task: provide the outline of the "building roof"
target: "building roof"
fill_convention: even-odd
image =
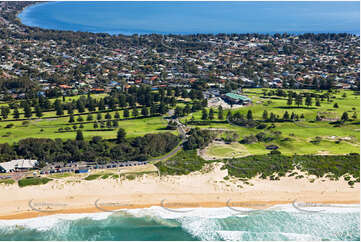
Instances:
[[[228,98],[229,97],[233,99],[236,99],[244,101],[251,101],[251,99],[242,95],[241,95],[234,93],[227,93],[225,94]]]
[[[16,168],[24,169],[24,168],[28,169],[32,168],[36,165],[37,161],[38,160],[32,160],[21,159],[17,160],[13,160],[6,162],[0,163],[0,167],[7,171],[13,170]]]

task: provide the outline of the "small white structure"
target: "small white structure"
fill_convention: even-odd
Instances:
[[[34,168],[38,161],[36,160],[19,159],[17,160],[13,160],[6,162],[0,163],[0,170],[4,170],[7,172],[9,172],[17,170],[26,170]]]

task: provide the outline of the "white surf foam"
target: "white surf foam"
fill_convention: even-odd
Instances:
[[[148,208],[130,209],[122,209],[118,211],[137,217],[144,217],[148,216],[153,217],[158,217],[164,219],[176,219],[182,222],[182,223],[188,221],[190,226],[193,222],[193,219],[200,221],[202,217],[208,219],[215,218],[222,219],[233,216],[237,216],[239,217],[251,215],[254,210],[253,209],[238,207],[233,207],[238,211],[235,211],[227,207],[215,208],[190,208],[168,209],[157,206]],[[38,217],[34,218],[14,220],[0,220],[0,227],[9,226],[20,226],[42,230],[46,230],[51,228],[61,221],[68,220],[76,220],[86,218],[94,220],[102,220],[115,213],[107,212],[98,212],[100,213],[61,214]],[[360,207],[358,204],[348,205],[333,204],[333,206],[325,206],[308,208],[302,207],[304,209],[322,210],[322,213],[360,213]],[[277,205],[267,209],[270,211],[283,211],[293,213],[302,213],[291,204],[286,204],[284,205]],[[188,220],[185,219],[181,220],[183,218],[187,218]],[[187,227],[191,229],[192,226]]]
[[[333,213],[359,213],[360,211],[360,204],[327,204],[315,203],[311,203],[300,201],[296,201],[295,203],[291,204],[287,204],[277,205],[273,206],[266,210],[275,211],[296,212],[312,212]]]
[[[79,214],[60,214],[45,216],[38,217],[34,218],[24,219],[4,220],[0,220],[0,227],[24,227],[32,229],[42,230],[46,230],[50,229],[54,227],[60,222],[66,220],[68,221],[81,219],[85,218],[89,218],[95,220],[100,220],[105,219],[111,214],[109,213],[83,213]]]
[[[320,238],[312,235],[306,234],[287,233],[281,232],[260,232],[238,231],[217,231],[218,236],[219,235],[221,240],[230,241],[241,241],[246,239],[249,240],[284,240],[284,239],[296,241],[302,241],[321,240]]]

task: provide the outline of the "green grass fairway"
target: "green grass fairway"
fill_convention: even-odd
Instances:
[[[221,159],[227,158],[240,157],[250,155],[247,148],[243,145],[237,142],[236,142],[229,144],[213,143],[208,147],[207,147],[205,151],[205,155],[209,156],[210,158]]]
[[[295,105],[287,106],[287,98],[280,98],[275,96],[269,97],[263,97],[263,90],[269,91],[270,89],[245,89],[243,94],[250,97],[253,103],[252,105],[232,110],[232,113],[241,112],[245,117],[249,109],[252,110],[253,118],[257,120],[262,120],[263,111],[267,110],[268,114],[273,113],[282,117],[286,109],[290,115],[293,112],[299,115],[303,114],[305,118],[296,123],[288,122],[275,122],[275,128],[271,129],[262,129],[242,127],[225,123],[211,123],[207,125],[190,125],[190,127],[211,128],[220,128],[230,130],[236,132],[241,138],[245,136],[254,135],[263,131],[267,135],[272,135],[272,132],[278,131],[281,132],[281,137],[270,142],[262,142],[251,144],[245,144],[248,153],[253,154],[265,154],[270,152],[264,147],[271,144],[279,146],[279,150],[286,155],[301,154],[327,154],[331,155],[342,154],[347,154],[352,152],[359,153],[360,141],[360,121],[359,117],[360,107],[360,96],[352,91],[346,90],[339,90],[338,93],[333,93],[329,103],[327,100],[321,101],[320,108],[314,105],[309,108],[305,106],[298,107]],[[332,118],[340,118],[343,112],[347,112],[350,118],[354,112],[357,114],[357,119],[353,121],[349,121],[339,127],[335,127],[328,121],[314,122],[318,112],[327,114]],[[237,152],[230,144],[225,147],[217,148],[211,146],[211,156],[222,157],[227,151],[232,152]],[[196,121],[201,121],[202,112],[199,111],[181,119],[183,122],[191,120],[192,115]],[[317,137],[321,137],[321,142],[317,144],[309,142]],[[306,92],[323,93],[313,90],[292,90],[297,92],[306,91]],[[214,109],[215,113],[215,117],[214,121],[219,121],[217,118],[217,109]],[[333,108],[334,103],[338,104],[339,108]],[[224,116],[226,116],[228,110],[224,110]],[[339,139],[345,139],[338,143],[336,141]],[[331,136],[337,137],[330,140]],[[313,99],[313,105],[316,100]],[[271,122],[266,124],[270,126]],[[346,97],[343,96],[345,92]]]
[[[299,107],[294,104],[290,106],[287,105],[287,98],[274,96],[263,96],[264,91],[268,92],[276,89],[259,89],[244,89],[244,94],[252,99],[252,105],[231,110],[233,114],[239,112],[245,116],[250,109],[255,120],[262,120],[263,111],[271,112],[282,117],[286,109],[290,116],[292,112],[305,117],[297,122],[274,122],[275,127],[271,129],[262,129],[242,127],[230,124],[222,120],[217,119],[217,108],[214,108],[215,113],[213,121],[206,125],[187,125],[190,127],[227,129],[238,134],[239,138],[237,142],[246,136],[253,135],[263,132],[267,136],[275,136],[275,131],[280,134],[271,141],[250,144],[224,145],[218,148],[214,145],[207,150],[209,156],[218,157],[216,158],[260,154],[270,153],[265,147],[271,144],[279,146],[279,150],[286,155],[301,154],[327,154],[331,155],[353,153],[359,153],[360,141],[360,125],[359,121],[360,105],[360,94],[349,90],[341,90],[333,91],[330,95],[330,101],[321,99],[321,106],[315,106],[315,98],[311,107],[303,105]],[[21,121],[10,121],[4,120],[0,121],[0,143],[13,143],[28,137],[41,138],[49,138],[74,139],[77,131],[72,127],[83,125],[82,131],[86,140],[94,136],[100,136],[106,139],[114,139],[118,128],[104,129],[93,127],[97,115],[93,113],[93,121],[87,122],[88,113],[80,114],[84,122],[78,122],[78,113],[75,109],[75,123],[69,123],[69,117],[57,117],[55,111],[45,112],[43,118],[34,118],[25,122]],[[140,136],[150,133],[166,132],[167,122],[161,117],[153,117],[125,120],[122,111],[118,111],[120,115],[119,126],[126,130],[128,138]],[[349,121],[339,127],[335,127],[330,121],[315,121],[317,112],[331,119],[339,119],[344,112],[348,112],[350,119],[355,112],[357,117],[354,121]],[[201,121],[202,111],[198,111],[180,119],[183,122],[190,121],[192,117],[197,121]],[[326,93],[326,91],[308,90],[291,90],[298,93],[307,92],[319,94]],[[66,97],[66,101],[75,100],[81,96]],[[91,94],[95,98],[104,97],[106,94]],[[106,123],[104,110],[101,119]],[[59,132],[59,130],[68,128],[67,132]],[[311,143],[316,139],[320,139],[319,143]],[[184,106],[184,103],[180,102],[176,106]],[[228,110],[224,110],[224,117],[226,117]],[[110,112],[113,120],[115,112]],[[11,112],[8,119],[13,119]],[[334,109],[335,102],[339,107]],[[219,137],[224,137],[224,134],[219,134]],[[23,118],[22,112],[19,118]],[[9,124],[14,126],[7,128]],[[177,134],[175,129],[172,133]],[[266,123],[268,127],[272,124]]]
[[[0,143],[12,143],[28,137],[41,138],[49,138],[74,139],[76,135],[76,131],[73,130],[73,124],[68,123],[68,118],[56,118],[52,119],[44,119],[30,120],[28,125],[23,125],[22,121],[2,122],[0,124]],[[131,137],[142,136],[148,133],[169,132],[169,130],[165,130],[166,124],[162,117],[153,117],[149,118],[119,121],[119,126],[125,129],[127,133],[127,137]],[[83,123],[83,134],[85,138],[90,138],[94,136],[101,136],[105,139],[111,139],[116,137],[117,130],[118,128],[108,131],[97,130],[93,128],[93,123]],[[72,128],[70,132],[58,132],[58,128],[64,128],[66,127],[70,127]],[[3,128],[10,123],[15,125],[11,128]],[[176,130],[172,132],[176,134]]]

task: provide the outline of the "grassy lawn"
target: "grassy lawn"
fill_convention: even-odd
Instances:
[[[290,106],[287,105],[287,98],[274,96],[264,96],[262,92],[272,89],[244,89],[244,94],[252,99],[253,105],[231,110],[233,114],[239,112],[245,116],[250,109],[253,114],[253,119],[262,120],[263,111],[271,112],[282,117],[286,109],[290,116],[292,112],[305,117],[296,123],[288,122],[274,122],[275,127],[271,129],[262,129],[242,127],[229,124],[217,119],[217,108],[214,108],[215,114],[215,120],[219,123],[212,122],[206,125],[189,125],[190,127],[227,129],[236,133],[240,140],[246,136],[253,135],[262,132],[271,137],[275,132],[280,132],[280,137],[269,142],[262,142],[235,146],[234,144],[217,147],[211,147],[208,151],[210,156],[225,157],[234,155],[241,156],[245,154],[265,154],[269,152],[264,147],[271,144],[279,146],[279,150],[286,155],[301,154],[344,154],[352,152],[359,152],[360,136],[359,114],[360,110],[360,96],[353,91],[343,90],[331,94],[330,102],[326,100],[321,101],[321,106],[317,107],[314,99],[311,108],[304,105],[298,107],[294,104]],[[28,137],[41,138],[49,138],[74,139],[77,131],[72,128],[75,124],[78,130],[80,123],[84,125],[82,129],[85,139],[89,139],[94,136],[100,136],[106,139],[114,139],[118,128],[104,129],[93,127],[97,115],[93,114],[93,121],[87,123],[87,113],[81,114],[83,122],[77,122],[78,116],[74,116],[76,123],[69,123],[69,117],[56,117],[55,111],[45,112],[41,119],[28,120],[25,124],[21,121],[0,121],[0,143],[13,143]],[[167,122],[161,117],[153,117],[124,120],[123,111],[118,111],[120,117],[119,126],[126,130],[128,138],[140,136],[150,133],[166,132]],[[350,118],[355,112],[358,118],[351,122],[347,122],[340,127],[336,127],[328,121],[315,122],[316,114],[320,113],[330,118],[340,118],[343,112],[347,112]],[[198,111],[182,118],[182,122],[190,121],[192,117],[197,121],[201,121],[202,112]],[[326,93],[326,91],[308,90],[292,90],[296,92]],[[66,101],[75,100],[81,96],[66,97]],[[104,97],[106,94],[92,94],[94,98]],[[69,132],[59,132],[59,129],[71,128]],[[317,137],[322,140],[316,144],[311,142]],[[105,113],[102,113],[102,120],[106,124]],[[228,110],[224,110],[224,117],[226,117]],[[113,120],[115,112],[110,112]],[[184,106],[184,103],[178,103],[177,106]],[[333,107],[336,102],[339,108]],[[6,128],[10,123],[14,126]],[[8,119],[12,119],[11,113]],[[267,122],[268,127],[272,124]],[[171,133],[177,134],[176,130]],[[221,133],[220,138],[225,136]],[[78,110],[74,110],[76,115]]]
[[[49,138],[53,139],[57,138],[66,139],[74,139],[76,135],[76,130],[73,129],[73,125],[68,123],[69,118],[64,118],[29,120],[28,124],[24,125],[22,121],[4,122],[0,122],[0,143],[12,143],[28,137],[39,138]],[[150,117],[150,118],[127,120],[121,120],[118,122],[119,126],[125,129],[127,133],[127,137],[131,137],[142,136],[148,133],[153,133],[166,132],[165,128],[167,124],[164,121],[162,117]],[[105,139],[111,139],[116,137],[117,129],[119,128],[113,128],[113,130],[106,131],[94,129],[93,123],[83,123],[83,134],[86,139],[95,136],[101,136]],[[65,128],[70,126],[71,130],[70,132],[58,132],[59,128]],[[3,128],[10,123],[14,124],[14,126],[10,128]],[[85,120],[87,115],[83,115]],[[172,132],[176,134],[176,130]]]
[[[247,148],[243,145],[237,142],[233,142],[235,143],[228,144],[224,144],[212,143],[205,151],[207,156],[216,158],[217,159],[230,158],[234,157],[238,157],[250,155]]]

